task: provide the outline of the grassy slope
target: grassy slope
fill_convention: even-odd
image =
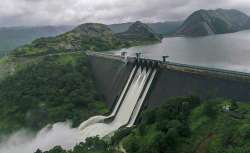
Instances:
[[[107,113],[107,108],[96,91],[89,69],[87,65],[86,56],[82,54],[70,54],[68,55],[53,56],[30,58],[18,58],[10,57],[5,59],[1,59],[0,70],[3,76],[0,85],[0,129],[1,133],[8,133],[24,127],[34,129],[39,129],[49,123],[52,123],[69,119],[73,121],[74,127],[82,121],[93,115]]]

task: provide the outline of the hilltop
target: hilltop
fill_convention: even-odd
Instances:
[[[146,23],[154,32],[165,36],[170,35],[171,35],[176,32],[177,29],[179,28],[183,21],[166,21],[164,22],[147,23]],[[109,28],[115,33],[121,33],[127,31],[129,27],[134,23],[132,22],[126,22],[128,23],[113,24],[109,25]]]
[[[139,21],[137,21],[129,27],[127,31],[120,33],[116,34],[116,36],[124,42],[137,45],[146,43],[151,42],[161,42],[162,37],[158,34],[155,33],[148,25],[143,23]]]
[[[199,10],[190,15],[184,22],[180,28],[178,30],[176,34],[178,35],[189,36],[202,36],[214,34],[221,34],[235,32],[242,30],[250,29],[250,17],[245,14],[244,13],[237,10],[232,9],[228,10],[224,9],[219,9],[215,10]]]

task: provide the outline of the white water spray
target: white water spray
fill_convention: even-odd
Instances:
[[[44,151],[47,151],[51,149],[55,146],[63,146],[61,147],[68,150],[73,148],[76,144],[80,142],[79,135],[80,134],[78,129],[72,129],[70,123],[57,123],[53,125],[45,127],[39,132],[35,135],[32,134],[31,135],[29,131],[22,130],[12,135],[8,138],[2,141],[4,142],[0,144],[0,153],[34,153],[38,148]]]
[[[125,96],[116,115],[113,120],[109,123],[100,122],[98,123],[94,123],[85,128],[81,128],[81,133],[82,139],[89,137],[99,135],[97,136],[103,137],[109,134],[110,134],[118,129],[123,126],[125,126],[128,124],[131,126],[134,122],[139,112],[141,105],[142,107],[142,103],[141,101],[139,105],[138,102],[141,97],[139,96],[142,96],[143,100],[144,100],[146,93],[144,93],[148,91],[148,87],[146,87],[146,90],[144,90],[145,86],[150,75],[152,71],[150,68],[147,72],[147,68],[143,68],[139,67],[134,77],[133,78],[132,82],[128,89],[128,91]],[[131,116],[135,110],[136,106],[138,106],[138,107],[132,118],[132,122],[130,123]],[[149,83],[151,84],[153,79],[149,79]],[[155,74],[155,70],[153,73],[153,78]]]

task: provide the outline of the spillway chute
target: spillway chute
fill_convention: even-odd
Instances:
[[[121,127],[125,126],[129,127],[133,126],[140,111],[147,94],[157,71],[155,68],[145,66],[135,65],[131,72],[129,77],[123,89],[113,110],[109,116],[95,116],[84,122],[83,122],[79,128],[81,132],[82,139],[86,139],[87,137],[98,136],[103,137],[117,130]]]

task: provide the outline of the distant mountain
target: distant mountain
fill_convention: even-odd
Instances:
[[[165,36],[174,34],[178,28],[182,25],[183,21],[167,21],[165,22],[161,22],[151,23],[147,23],[155,32],[161,34]]]
[[[182,23],[182,21],[175,21],[171,22],[167,21],[168,22],[162,22],[150,23],[146,23],[149,27],[153,29],[156,33],[164,35],[167,35],[175,33],[178,28]],[[108,26],[112,29],[112,31],[115,33],[119,33],[124,32],[134,23],[132,22],[127,22],[129,23],[113,24]]]
[[[121,33],[117,33],[116,36],[123,41],[137,45],[146,43],[151,42],[160,42],[162,38],[162,37],[151,29],[148,25],[143,23],[139,21],[137,21],[131,25],[128,29],[127,31]]]
[[[124,23],[114,24],[108,25],[111,30],[115,33],[121,33],[127,31],[128,29],[134,22],[126,22],[128,23]]]
[[[236,32],[241,30],[250,29],[250,17],[243,13],[237,10],[232,9],[228,10],[222,9],[219,9],[215,10],[200,10],[195,12],[186,19],[182,25],[178,30],[176,34],[178,35],[189,36],[202,36],[214,34],[222,34],[227,33]]]
[[[29,43],[34,40],[38,38],[43,37],[55,36],[63,33],[72,29],[73,29],[73,26],[46,26],[42,27],[12,27],[0,28],[0,56],[6,54],[16,48],[25,44]]]

